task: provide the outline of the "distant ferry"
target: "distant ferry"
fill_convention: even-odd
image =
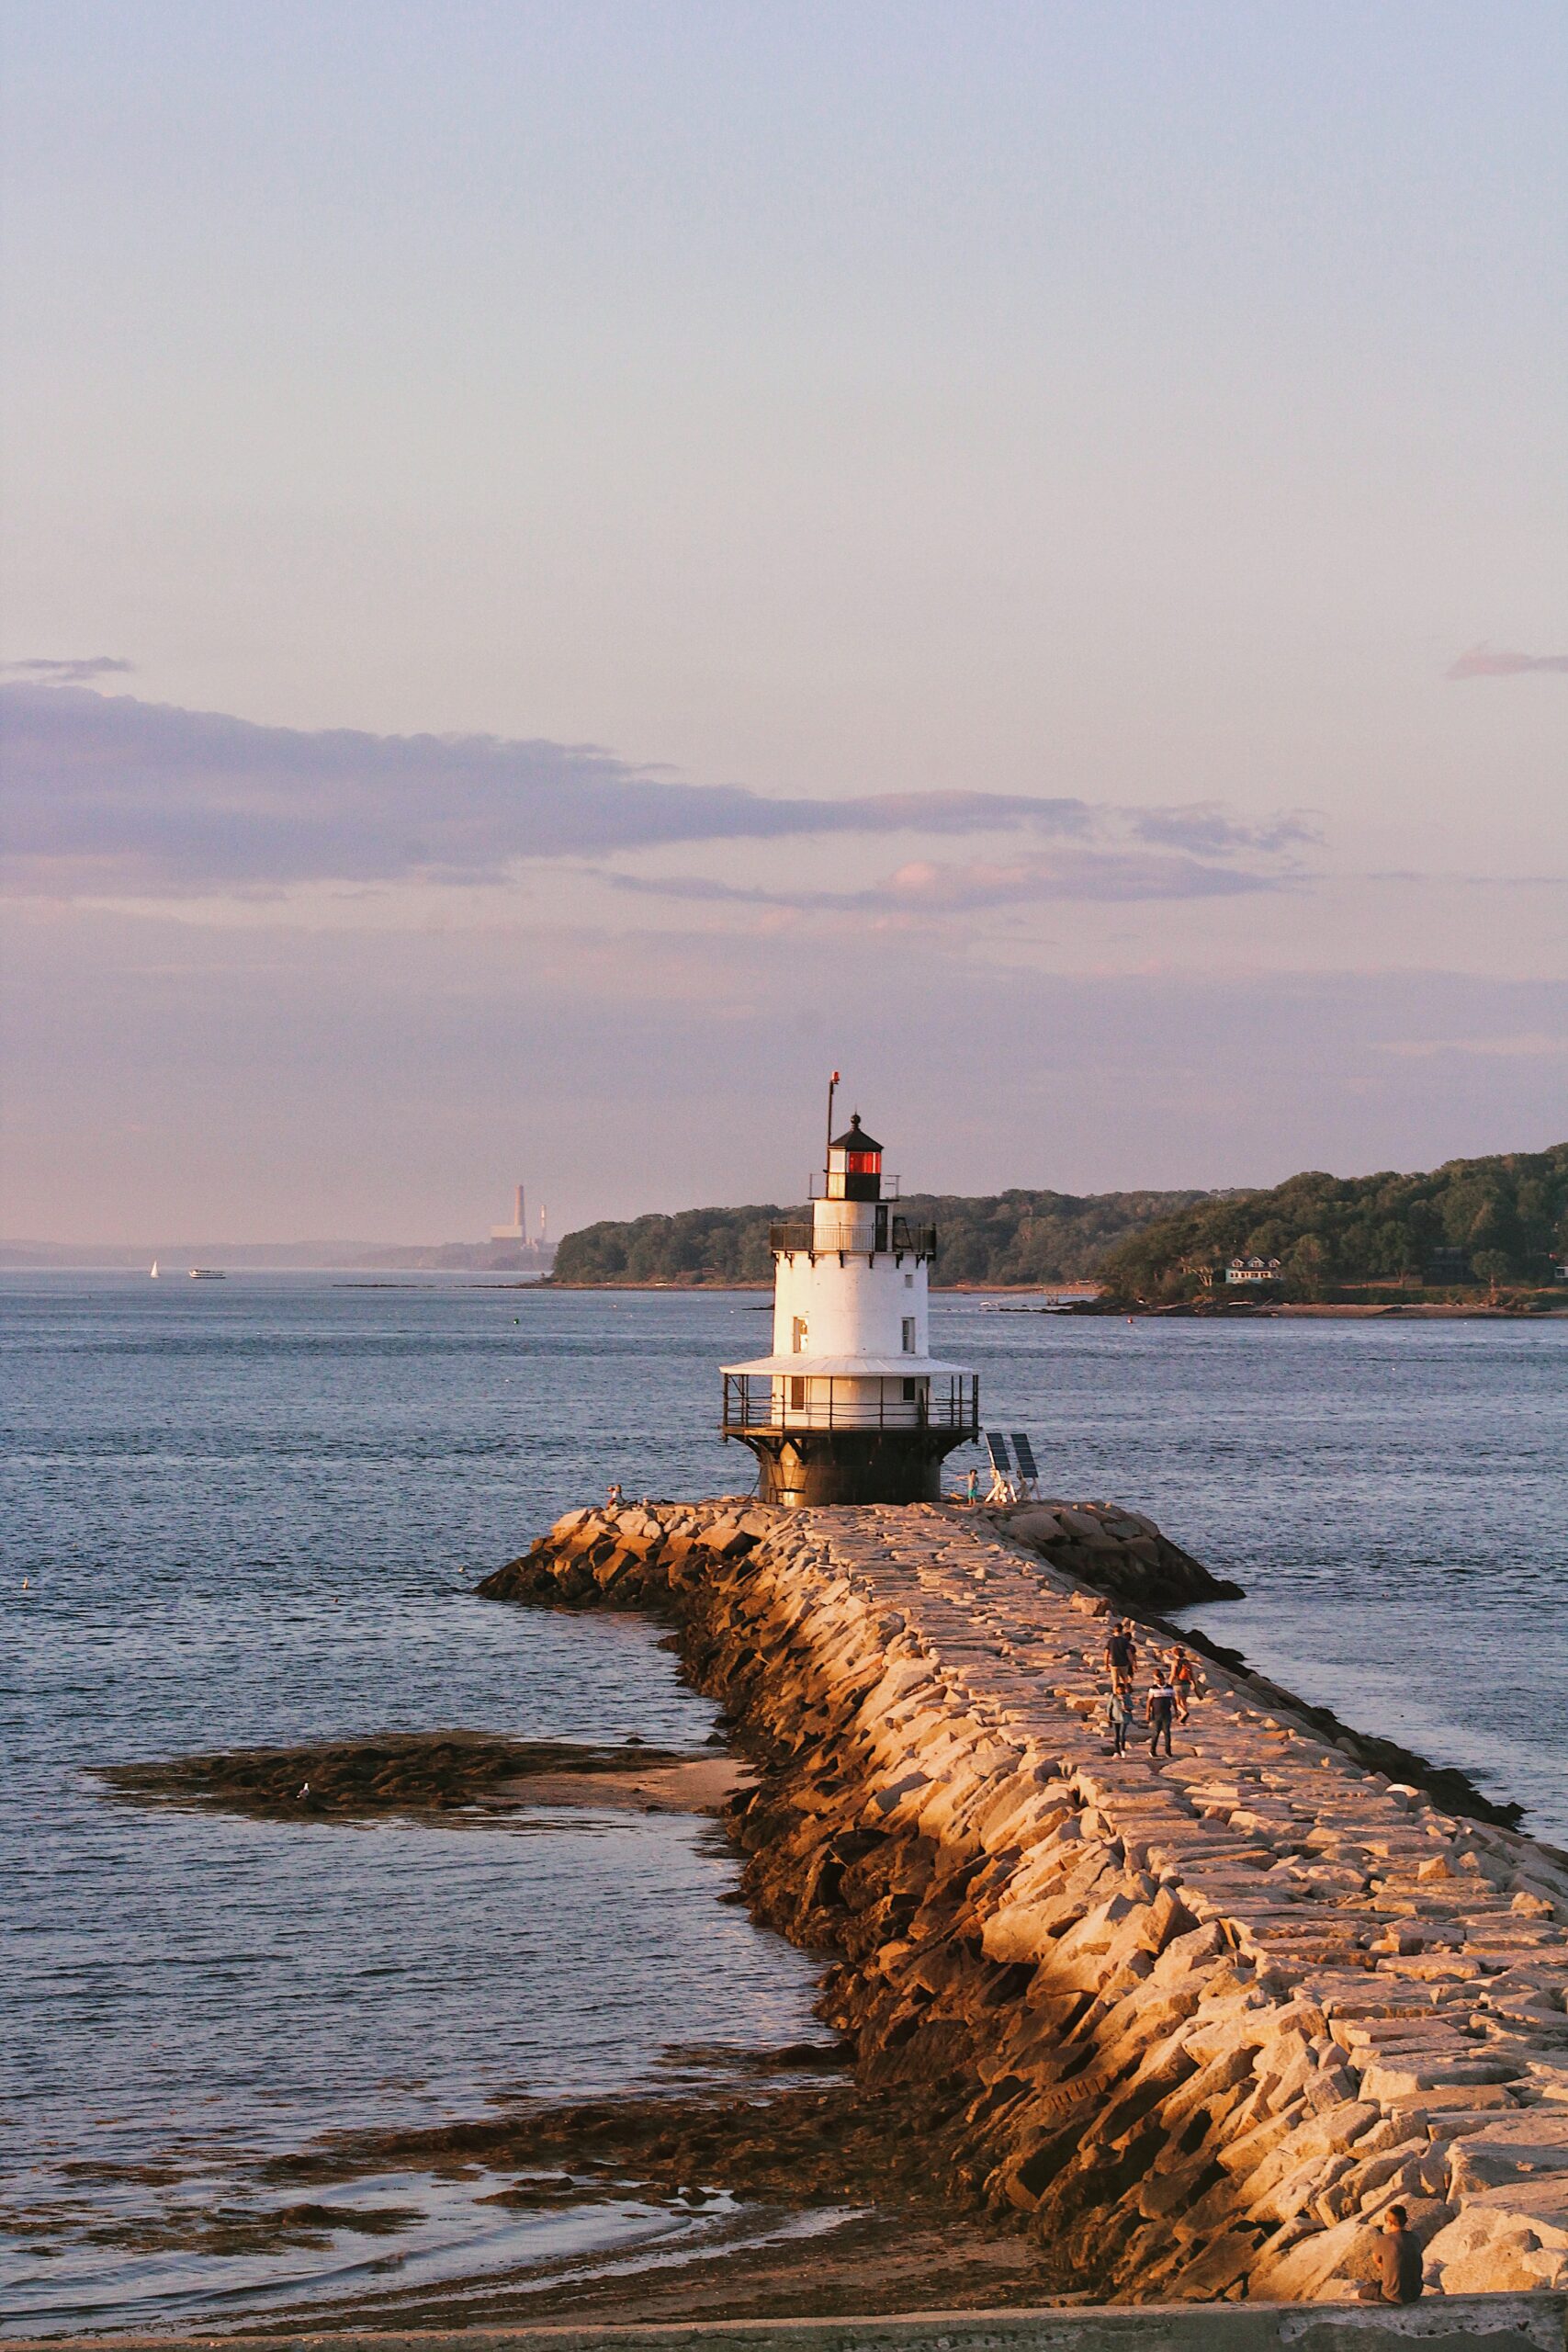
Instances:
[[[221,1270],[201,1267],[193,1267],[188,1270],[188,1278],[194,1280],[219,1280],[227,1278],[225,1272]]]

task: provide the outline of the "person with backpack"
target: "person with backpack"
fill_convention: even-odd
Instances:
[[[1185,1724],[1189,1720],[1190,1702],[1197,1688],[1193,1661],[1184,1647],[1178,1645],[1170,1657],[1168,1679],[1176,1693],[1176,1709],[1179,1719]]]

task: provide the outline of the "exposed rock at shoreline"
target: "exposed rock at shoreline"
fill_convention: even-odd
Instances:
[[[756,1910],[798,1942],[833,1955],[821,2014],[853,2040],[862,2083],[934,2100],[946,2118],[925,2150],[961,2197],[1015,2215],[1069,2262],[1076,2288],[1117,2300],[1343,2298],[1370,2256],[1365,2225],[1393,2200],[1405,2203],[1426,2245],[1429,2274],[1453,2293],[1545,2286],[1568,2277],[1568,1867],[1530,1840],[1357,1763],[1295,1702],[1217,1661],[1172,1760],[1110,1757],[1096,1724],[1105,1597],[976,1513],[931,1507],[789,1513],[721,1503],[575,1513],[480,1589],[512,1599],[660,1608],[677,1618],[687,1670],[722,1702],[767,1774],[731,1807]]]
[[[807,2263],[798,2240],[661,2252],[658,2264],[516,2288],[503,2278],[425,2289],[411,2306],[405,2290],[389,2290],[400,2325],[473,2324],[477,2317],[670,2318],[904,2309],[971,2296],[999,2306],[1047,2302],[1065,2286],[1063,2266],[1009,2213],[955,2212],[931,2154],[958,2118],[952,2102],[918,2086],[864,2088],[841,2076],[842,2046],[750,2055],[755,2087],[728,2086],[531,2107],[454,2126],[345,2136],[271,2164],[265,2177],[288,2188],[461,2163],[517,2177],[482,2200],[526,2212],[630,2198],[700,2210],[721,2191],[742,2200],[759,2218],[838,2211],[838,2227],[812,2237]],[[802,2068],[840,2078],[800,2082]]]
[[[986,1515],[1000,1532],[1042,1555],[1071,1576],[1124,1601],[1160,1611],[1207,1600],[1243,1598],[1243,1587],[1217,1576],[1168,1538],[1151,1520],[1105,1502],[1037,1501],[987,1509]]]
[[[837,2052],[827,2046],[754,2064],[756,2075],[818,2072],[840,2078],[686,2089],[677,2085],[655,2096],[619,2095],[553,2105],[526,2101],[495,2115],[447,2124],[336,2135],[265,2165],[260,2177],[268,2183],[319,2187],[376,2171],[427,2170],[457,2159],[519,2174],[514,2185],[492,2192],[489,2201],[523,2207],[560,2202],[569,2186],[584,2203],[595,2193],[708,2191],[718,2186],[738,2196],[800,2207],[881,2202],[932,2203],[936,2196],[927,2142],[953,2120],[950,2105],[916,2084],[890,2095],[871,2093],[842,2075]]]
[[[389,1734],[280,1748],[254,1748],[95,1768],[96,1776],[122,1797],[277,1818],[365,1817],[385,1813],[461,1810],[491,1803],[508,1809],[517,1802],[568,1803],[596,1795],[599,1802],[614,1802],[619,1791],[694,1769],[713,1770],[713,1761],[640,1745],[604,1748],[570,1742],[525,1742],[462,1729],[422,1734]]]
[[[520,2231],[517,2264],[469,2276],[429,2279],[413,2289],[373,2262],[350,2300],[331,2299],[296,2316],[310,2335],[389,2323],[399,2330],[599,2315],[615,2320],[902,2309],[976,2297],[992,2306],[1040,2304],[1061,2288],[1061,2265],[1024,2233],[1018,2216],[955,2212],[929,2155],[953,2118],[940,2099],[919,2089],[864,2089],[845,2075],[846,2045],[826,2041],[770,2051],[670,2051],[669,2079],[656,2090],[563,2102],[519,2101],[479,2119],[338,2132],[224,2179],[209,2199],[193,2197],[177,2166],[159,2170],[155,2183],[180,2192],[142,2211],[96,2223],[94,2244],[139,2255],[260,2256],[416,2230],[424,2217],[423,2183],[468,2183],[476,2203],[527,2218],[628,2202],[719,2220],[720,2233],[658,2237],[656,2259],[587,2267],[535,2252]],[[125,2168],[109,2163],[79,2185],[122,2184]],[[45,2239],[59,2223],[56,2212],[22,2224],[25,2234]],[[810,2261],[803,2265],[797,2220],[809,2220]],[[378,2202],[344,2195],[359,2182],[374,2183]]]

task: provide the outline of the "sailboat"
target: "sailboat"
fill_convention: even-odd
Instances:
[[[160,1272],[158,1262],[155,1258],[151,1265],[150,1273],[152,1279],[159,1278]]]

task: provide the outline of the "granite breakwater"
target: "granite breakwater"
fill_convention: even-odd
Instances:
[[[728,1807],[756,1913],[829,1962],[820,2010],[851,2041],[860,2080],[918,2090],[929,2100],[931,2158],[957,2197],[1014,2217],[1068,2259],[1077,2291],[1114,2301],[1344,2300],[1367,2272],[1370,2225],[1390,2201],[1404,2203],[1424,2244],[1428,2283],[1450,2295],[1533,2291],[1568,2283],[1568,1861],[1520,1834],[1462,1781],[1360,1737],[1214,1653],[1172,1758],[1111,1758],[1099,1726],[1103,1618],[1114,1605],[1167,1641],[1156,1614],[1214,1586],[1145,1520],[1104,1505],[1047,1504],[995,1513],[946,1506],[781,1512],[727,1501],[576,1511],[480,1588],[491,1597],[552,1606],[649,1609],[673,1620],[687,1672],[723,1703],[761,1776]]]

